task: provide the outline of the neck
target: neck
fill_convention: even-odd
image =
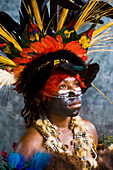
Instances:
[[[66,128],[66,130],[69,126],[70,120],[72,118],[68,117],[67,117],[59,115],[53,113],[49,113],[49,118],[52,124],[56,125],[58,128],[62,128],[62,129]]]

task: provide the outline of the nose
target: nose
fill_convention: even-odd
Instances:
[[[75,86],[74,88],[73,84],[69,84],[68,87],[69,90],[76,91]]]
[[[69,92],[68,98],[69,97],[74,97],[75,95],[75,93],[73,92]]]
[[[68,90],[70,90],[69,95],[69,97],[72,97],[76,96],[76,93],[78,89],[76,88],[74,88],[76,87],[72,85],[74,84],[70,84],[68,87]]]

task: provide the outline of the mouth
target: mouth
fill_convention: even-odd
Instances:
[[[81,106],[81,101],[79,100],[77,101],[76,101],[68,105],[68,108],[80,108]]]

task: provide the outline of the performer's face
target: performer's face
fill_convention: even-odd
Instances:
[[[70,117],[78,115],[81,107],[81,103],[82,95],[81,89],[79,85],[80,85],[79,81],[74,77],[68,77],[66,78],[60,82],[57,88],[57,95],[53,96],[49,102],[48,100],[48,111],[53,112],[60,115],[65,116],[70,116]]]

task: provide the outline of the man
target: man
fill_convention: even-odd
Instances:
[[[72,117],[74,117],[78,115],[81,107],[82,93],[82,86],[80,82],[79,83],[80,78],[79,75],[75,76],[67,71],[62,70],[62,68],[58,68],[53,69],[52,73],[46,83],[45,86],[39,93],[41,95],[43,106],[39,107],[39,109],[36,114],[37,117],[42,116],[45,114],[53,125],[56,125],[57,129],[57,132],[60,134],[59,137],[63,144],[67,145],[68,149],[72,155],[73,152],[74,154],[74,148],[72,144],[71,143],[73,139],[73,135],[72,131],[69,127],[70,122]],[[39,151],[46,151],[45,142],[46,139],[44,138],[43,133],[39,128],[37,132],[35,125],[31,124],[30,128],[27,129],[27,130],[20,140],[15,151],[21,153],[26,159],[31,158],[34,154],[35,153]],[[88,127],[90,133],[93,137],[95,141],[95,142],[97,146],[97,141],[98,139],[96,130],[93,124],[87,120],[83,120],[84,124],[86,124]],[[38,121],[35,117],[34,121]],[[79,80],[77,79],[79,76]],[[30,120],[31,118],[29,114]],[[81,121],[81,119],[77,121]]]
[[[3,52],[7,53],[10,59],[1,56],[1,74],[4,79],[2,79],[2,86],[5,85],[15,84],[16,85],[15,89],[24,96],[25,107],[22,112],[22,116],[24,117],[26,125],[28,129],[20,140],[16,148],[16,152],[21,153],[27,159],[31,159],[35,153],[41,151],[50,152],[57,152],[72,155],[76,155],[83,161],[84,167],[94,166],[96,157],[95,146],[93,139],[97,145],[97,134],[94,125],[90,122],[86,120],[83,120],[78,116],[81,105],[81,97],[91,85],[92,82],[99,70],[98,63],[91,64],[92,60],[86,63],[88,58],[86,54],[89,47],[93,45],[98,38],[99,33],[112,25],[111,23],[95,31],[94,30],[95,24],[94,24],[85,32],[78,34],[76,33],[84,23],[85,21],[89,22],[93,20],[93,22],[98,24],[100,18],[106,14],[103,11],[103,7],[106,3],[101,6],[97,1],[90,1],[78,12],[76,17],[74,16],[72,21],[65,27],[65,20],[69,9],[64,9],[62,10],[57,29],[55,28],[54,19],[52,20],[52,24],[48,23],[49,15],[45,15],[44,25],[41,19],[40,12],[42,15],[47,7],[45,3],[34,0],[29,3],[29,1],[22,2],[20,17],[21,15],[21,22],[18,26],[10,17],[3,13],[2,12],[3,17],[9,19],[13,26],[10,28],[6,26],[7,30],[1,25],[0,30],[0,34],[2,35],[1,48]],[[107,15],[113,10],[111,6],[107,12]],[[54,15],[52,17],[58,12],[53,11]],[[41,11],[39,12],[38,4]],[[97,9],[102,10],[102,12],[98,11]],[[93,44],[91,42],[93,36]],[[36,20],[37,26],[35,23]]]

